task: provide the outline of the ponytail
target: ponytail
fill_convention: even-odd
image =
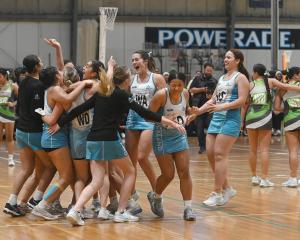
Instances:
[[[236,49],[231,49],[228,51],[232,52],[235,58],[236,59],[240,60],[239,64],[238,65],[238,71],[246,76],[246,77],[249,81],[249,74],[247,70],[244,65],[244,56],[242,52],[240,51],[242,50]]]
[[[269,72],[265,69],[267,68],[262,64],[258,63],[253,66],[253,72],[256,72],[259,76],[263,78],[267,92],[267,96],[270,101],[272,99],[271,95],[270,86],[269,87],[268,77],[270,76]]]
[[[100,76],[99,86],[98,93],[103,96],[110,96],[112,93],[114,89],[114,85],[111,78],[108,78],[107,74],[106,76],[106,73],[103,68],[99,67],[98,72],[98,76]]]
[[[295,75],[300,73],[300,68],[298,67],[290,67],[292,68],[288,68],[284,71],[283,72],[284,75],[285,73],[287,80],[291,80],[293,77]]]

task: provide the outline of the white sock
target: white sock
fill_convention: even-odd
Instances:
[[[184,207],[187,208],[191,208],[192,206],[192,200],[186,200],[188,201],[184,201]]]
[[[13,160],[14,156],[13,154],[8,154],[8,158],[9,160]]]
[[[33,196],[33,199],[37,201],[42,200],[44,194],[45,193],[38,190],[36,190]]]
[[[8,203],[10,203],[12,205],[16,205],[17,203],[17,195],[13,194],[11,194],[9,198]]]

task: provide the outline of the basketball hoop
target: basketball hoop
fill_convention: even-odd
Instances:
[[[114,24],[115,20],[118,10],[118,8],[114,7],[101,7],[99,8],[100,16],[100,22],[103,18],[104,22],[104,24],[105,28],[109,30],[113,30],[114,28]]]
[[[105,64],[106,44],[106,31],[109,30],[113,30],[114,26],[115,19],[118,11],[118,8],[114,7],[99,7],[100,16],[100,20],[99,39],[99,60]]]

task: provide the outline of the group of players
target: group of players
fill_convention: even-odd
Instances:
[[[297,187],[297,151],[299,143],[300,105],[300,68],[294,67],[287,70],[287,84],[268,77],[266,67],[260,63],[254,65],[251,79],[244,65],[244,56],[239,49],[231,49],[226,52],[224,60],[225,74],[219,78],[215,93],[201,108],[189,106],[189,93],[185,88],[186,74],[171,71],[167,83],[160,74],[154,73],[155,65],[151,53],[141,50],[134,52],[132,56],[132,66],[135,73],[132,77],[128,68],[117,66],[116,61],[111,57],[107,64],[107,70],[102,62],[96,60],[90,61],[84,66],[82,77],[79,69],[71,63],[64,64],[60,45],[54,38],[45,41],[56,50],[57,66],[44,68],[41,59],[34,55],[26,56],[22,61],[27,73],[16,91],[17,101],[16,141],[20,151],[21,168],[14,180],[12,191],[3,211],[13,216],[23,216],[28,212],[48,220],[54,220],[65,215],[65,210],[61,207],[59,199],[62,192],[70,185],[74,193],[65,218],[73,225],[84,225],[84,219],[95,216],[84,206],[92,198],[93,208],[100,219],[111,219],[116,222],[139,221],[138,215],[142,210],[138,202],[138,195],[135,189],[138,162],[147,177],[152,189],[147,195],[153,213],[159,217],[164,217],[163,200],[163,192],[173,179],[176,170],[179,178],[184,207],[183,218],[188,221],[196,221],[196,215],[192,208],[192,180],[189,169],[189,148],[184,126],[194,120],[197,116],[208,112],[213,114],[206,136],[206,147],[207,155],[215,180],[214,190],[203,203],[208,206],[218,206],[226,204],[236,194],[236,190],[228,183],[228,158],[234,143],[239,136],[241,127],[247,126],[250,147],[250,165],[253,176],[252,183],[264,187],[271,187],[275,185],[268,179],[269,149],[271,138],[273,101],[269,89],[278,88],[273,107],[280,108],[283,99],[285,112],[284,122],[292,176],[283,185],[289,187]],[[155,153],[161,174],[157,176],[151,163],[148,158],[151,150]],[[260,179],[256,174],[257,151],[259,147],[262,154],[262,175]],[[120,137],[119,129],[127,112],[125,145]],[[50,184],[57,171],[59,178]],[[7,85],[1,84],[0,95]],[[0,71],[0,79],[8,77]],[[10,101],[6,100],[6,107],[9,108]]]

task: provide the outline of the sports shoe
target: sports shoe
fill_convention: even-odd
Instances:
[[[95,211],[91,210],[92,209],[83,208],[82,213],[81,211],[81,215],[82,219],[91,219],[95,218]]]
[[[8,161],[8,166],[10,167],[14,167],[15,165],[14,159],[13,158],[9,158]]]
[[[113,201],[105,208],[112,214],[113,214],[117,211],[118,207],[118,201]]]
[[[98,214],[97,218],[104,220],[106,220],[113,219],[114,217],[114,215],[110,213],[107,209],[103,208],[101,208]]]
[[[262,188],[271,187],[275,186],[274,182],[273,184],[269,179],[261,179],[260,185],[258,185]]]
[[[63,208],[59,200],[55,200],[52,204],[50,208],[50,212],[54,215],[57,215],[61,217],[64,217],[66,212],[66,208]]]
[[[147,195],[147,197],[149,201],[151,208],[152,212],[156,215],[160,217],[164,217],[164,212],[162,203],[163,199],[160,197],[161,198],[156,198],[154,192],[149,192]]]
[[[184,212],[183,216],[184,220],[189,221],[195,221],[196,219],[196,215],[193,211],[192,208],[188,207],[184,209]]]
[[[204,153],[206,151],[206,147],[205,146],[201,146],[198,152],[200,154]]]
[[[256,176],[252,176],[251,181],[253,186],[258,186],[259,185],[261,180],[260,177]]]
[[[38,205],[41,200],[36,200],[32,197],[27,203],[28,206],[33,209],[34,207]]]
[[[120,223],[123,222],[134,222],[139,221],[139,217],[135,216],[134,216],[127,211],[126,210],[122,213],[117,211],[114,216],[113,221],[116,222]]]
[[[46,220],[50,220],[48,221],[54,220],[56,220],[60,217],[56,215],[54,215],[49,211],[51,211],[50,208],[51,208],[50,206],[46,206],[43,208],[37,205],[36,208],[35,206],[31,213],[36,216],[44,218]]]
[[[20,209],[18,205],[11,205],[10,203],[6,203],[4,208],[3,211],[5,213],[10,215],[14,217],[23,216],[25,215],[25,212],[24,212]]]
[[[83,219],[82,220],[80,212],[78,212],[73,208],[72,208],[67,215],[66,218],[71,225],[72,223],[72,226],[83,226],[85,223]]]
[[[286,181],[282,183],[283,188],[284,187],[287,187],[294,188],[298,186],[298,181],[296,177],[288,177],[290,178]]]
[[[237,191],[232,187],[227,187],[223,192],[223,197],[225,201],[226,204],[231,198],[232,198],[236,195]]]
[[[224,198],[222,193],[220,193],[212,192],[209,196],[209,198],[207,200],[203,201],[203,204],[209,206],[218,206],[216,205],[220,206],[225,204],[226,202],[225,198]]]
[[[93,198],[92,203],[90,207],[91,211],[92,209],[93,211],[98,213],[101,207],[100,202],[98,199],[94,199]]]
[[[21,211],[25,213],[31,213],[32,209],[30,206],[28,206],[27,202],[26,204],[22,203],[24,204],[19,204],[18,206]]]
[[[135,191],[131,196],[131,197],[134,201],[138,201],[139,197],[139,193],[135,190]]]
[[[142,209],[138,202],[134,201],[135,200],[131,198],[131,199],[128,200],[127,212],[128,210],[132,215],[136,215],[142,212]]]

